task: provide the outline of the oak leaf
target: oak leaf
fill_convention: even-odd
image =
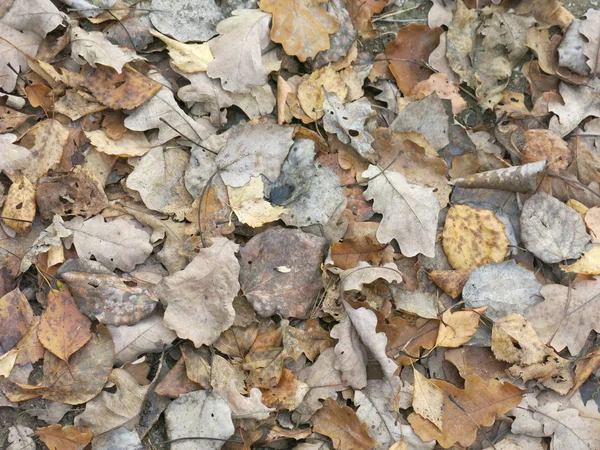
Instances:
[[[394,359],[398,366],[410,365],[420,354],[422,348],[431,349],[435,346],[439,324],[438,320],[431,320],[415,317],[410,318],[398,317],[394,317],[388,320],[389,323],[378,324],[377,330],[383,331],[387,337],[386,351],[388,356]]]
[[[343,321],[333,327],[331,331],[331,337],[339,341],[334,348],[335,354],[334,367],[342,373],[345,382],[356,389],[363,389],[367,384],[367,369],[368,355],[352,322],[349,318],[345,318]]]
[[[82,428],[70,425],[68,426],[63,426],[58,424],[54,424],[46,427],[37,428],[35,431],[35,435],[39,437],[42,442],[51,450],[79,450],[90,442],[93,437],[93,433],[86,428]]]
[[[287,96],[287,101],[293,115],[300,118],[306,123],[320,119],[324,114],[323,106],[325,99],[325,92],[336,95],[342,102],[346,100],[348,93],[348,86],[344,82],[339,72],[336,72],[330,64],[299,80],[294,80],[294,84],[288,85],[290,91]],[[294,99],[293,90],[297,82],[297,100],[303,112],[297,111]],[[304,114],[310,119],[305,122]],[[292,82],[292,77],[287,81]]]
[[[68,362],[70,356],[85,345],[89,340],[91,336],[90,328],[92,323],[85,315],[80,312],[68,288],[64,287],[59,291],[51,290],[48,295],[48,305],[46,309],[42,314],[38,328],[38,337],[43,346],[64,361]]]
[[[432,189],[408,183],[402,174],[381,169],[376,166],[370,165],[368,170],[363,172],[362,176],[370,179],[367,189],[364,194],[368,200],[374,200],[373,210],[382,214],[383,218],[377,231],[377,240],[382,243],[389,243],[393,238],[397,242],[402,253],[406,256],[414,256],[419,253],[429,257],[434,257],[438,214],[440,209],[439,203]]]
[[[318,52],[331,48],[329,35],[334,34],[339,28],[339,24],[336,19],[329,15],[323,4],[323,0],[260,0],[259,7],[264,11],[273,14],[273,23],[270,35],[271,40],[281,44],[288,55],[297,56],[301,62],[305,62],[307,58],[314,58]]]
[[[192,340],[195,346],[210,345],[218,339],[219,335],[233,324],[235,313],[232,303],[240,288],[238,281],[240,266],[235,256],[238,246],[227,238],[213,238],[213,246],[201,249],[199,253],[185,269],[163,279],[159,288],[159,297],[167,304],[164,320],[166,326],[176,331],[179,337]]]
[[[136,52],[128,48],[121,48],[113,44],[105,37],[103,33],[96,31],[89,32],[79,27],[73,27],[70,29],[71,51],[71,56],[77,63],[83,65],[86,61],[94,68],[98,64],[114,68],[119,73],[121,73],[124,65],[135,60],[142,59]]]
[[[388,244],[380,244],[376,242],[370,236],[366,236],[360,239],[345,239],[340,242],[334,242],[330,249],[330,257],[334,265],[339,268],[345,270],[355,268],[361,260],[374,265],[384,264],[392,262],[394,250],[392,246]]]
[[[290,326],[288,321],[282,321],[282,338],[286,356],[290,357],[296,361],[303,354],[311,361],[315,361],[318,355],[328,348],[334,345],[333,340],[329,337],[329,333],[321,327],[317,319],[311,319],[305,322],[303,329]]]
[[[347,406],[339,406],[335,400],[329,398],[324,402],[324,407],[317,412],[313,418],[313,431],[323,434],[331,438],[335,449],[362,450],[369,450],[375,446],[376,442],[368,433],[367,425],[359,420],[354,410]]]
[[[439,380],[429,380],[436,386],[444,392],[444,412],[441,429],[437,428],[433,423],[412,412],[407,419],[418,436],[425,441],[436,439],[441,447],[450,448],[453,444],[458,443],[463,446],[470,446],[475,440],[479,427],[492,425],[495,421],[497,415],[505,413],[518,405],[521,401],[524,391],[509,383],[504,383],[494,380],[485,380],[475,375],[470,375],[465,381],[465,389],[460,389],[445,381]]]
[[[364,39],[371,39],[375,37],[376,32],[373,28],[371,21],[374,14],[378,14],[385,8],[387,4],[386,0],[351,0],[346,3],[346,7],[351,17],[353,26],[360,34]]]
[[[462,346],[464,347],[447,350],[444,354],[444,359],[454,365],[459,372],[460,376],[466,379],[471,373],[484,379],[491,378],[501,379],[507,377],[507,363],[497,360],[489,347]]]
[[[461,270],[470,270],[482,265],[492,262],[502,262],[508,250],[509,242],[505,232],[505,226],[495,215],[492,211],[472,207],[464,205],[453,205],[448,212],[444,226],[443,237],[443,247],[448,260],[454,269]]]

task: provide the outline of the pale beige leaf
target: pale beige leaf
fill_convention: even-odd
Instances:
[[[159,288],[159,296],[167,305],[164,320],[166,326],[174,330],[180,338],[192,340],[196,347],[213,344],[221,334],[233,324],[235,316],[233,301],[240,288],[238,280],[240,267],[235,254],[239,246],[225,238],[214,238],[211,247],[201,249],[199,253],[185,269],[164,279]]]
[[[98,64],[114,68],[119,73],[121,73],[124,65],[132,61],[142,59],[135,51],[128,48],[118,46],[113,44],[105,37],[103,33],[96,31],[89,32],[79,27],[74,27],[70,29],[71,51],[71,55],[75,61],[82,65],[87,63],[94,67]]]
[[[229,205],[236,214],[237,218],[242,222],[254,228],[259,227],[267,223],[277,221],[282,214],[286,212],[286,208],[279,206],[273,206],[264,199],[264,184],[261,176],[257,177],[252,177],[248,183],[240,187],[227,187],[229,198]]]
[[[403,175],[395,172],[385,171],[381,174],[381,169],[371,164],[368,170],[363,172],[362,176],[369,179],[368,187],[364,194],[367,200],[374,200],[373,210],[382,214],[383,218],[376,234],[378,241],[382,243],[387,243],[394,239],[397,241],[402,253],[406,256],[414,256],[420,253],[429,257],[434,257],[438,216],[440,208],[439,203],[432,189],[408,183]]]
[[[186,44],[170,38],[157,31],[151,29],[149,33],[158,38],[166,44],[172,64],[184,73],[188,73],[205,72],[210,62],[214,59],[210,48],[209,43],[197,44]]]
[[[111,270],[118,268],[126,272],[132,271],[136,265],[144,262],[153,250],[149,234],[145,231],[136,227],[134,222],[119,218],[106,223],[103,216],[99,215],[85,221],[77,217],[68,222],[64,226],[73,232],[73,242],[80,258],[89,259],[93,256],[105,266]]]
[[[360,291],[363,289],[363,285],[372,283],[381,278],[389,283],[395,282],[400,284],[403,280],[402,275],[397,266],[393,263],[387,263],[382,266],[373,266],[364,261],[360,261],[356,267],[339,272],[341,282],[341,286],[344,291],[349,291],[353,290]]]
[[[121,157],[137,157],[142,156],[150,150],[151,146],[143,132],[127,131],[116,141],[107,135],[106,131],[102,130],[96,130],[94,131],[86,131],[85,134],[92,144],[98,151],[108,155],[115,155]]]
[[[441,430],[443,425],[444,405],[444,395],[443,391],[433,384],[414,367],[414,385],[412,406],[417,414],[430,421]]]
[[[342,372],[344,381],[356,389],[363,389],[367,384],[367,366],[368,356],[357,332],[349,318],[345,318],[342,322],[334,326],[331,331],[331,337],[339,340],[334,349],[335,353],[334,367]]]
[[[28,149],[13,143],[17,139],[16,135],[9,133],[0,134],[0,154],[2,154],[2,158],[0,160],[0,171],[4,171],[11,172],[16,170],[23,169],[29,164],[30,153]]]

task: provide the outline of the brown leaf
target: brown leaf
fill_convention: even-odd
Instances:
[[[143,104],[151,98],[161,89],[162,85],[128,66],[125,66],[122,73],[117,73],[114,69],[100,65],[94,72],[92,76],[85,78],[83,86],[89,90],[99,102],[113,109],[119,110],[120,109],[131,110]]]
[[[439,39],[444,30],[440,26],[432,29],[424,25],[410,24],[400,28],[394,41],[387,45],[385,53],[386,57],[389,58],[389,67],[396,80],[399,89],[407,97],[415,85],[420,81],[428,79],[431,74],[430,70],[422,65],[428,61],[430,53],[439,45]]]
[[[17,344],[16,348],[18,352],[16,364],[23,365],[30,363],[34,363],[41,359],[44,356],[45,350],[38,337],[38,328],[40,321],[39,316],[34,316],[29,328]],[[2,323],[8,323],[7,321]]]
[[[260,0],[259,7],[264,11],[273,14],[273,22],[270,35],[272,41],[282,44],[285,52],[289,55],[298,57],[301,62],[305,62],[307,58],[314,58],[319,51],[330,49],[329,36],[339,30],[339,24],[336,19],[329,15],[321,0]]]
[[[421,348],[430,349],[435,346],[439,324],[438,320],[430,320],[419,318],[406,319],[401,317],[394,317],[387,323],[379,325],[377,331],[384,331],[388,338],[386,351],[389,357],[393,358],[399,366],[410,365],[414,360],[413,358],[419,357]]]
[[[259,334],[245,358],[242,368],[250,372],[249,379],[249,383],[254,387],[267,389],[276,386],[279,382],[282,373],[284,356],[282,344],[282,328]]]
[[[501,379],[507,377],[507,370],[508,366],[505,362],[499,361],[495,358],[490,348],[484,347],[464,346],[461,348],[447,350],[444,354],[444,358],[455,366],[458,370],[461,376],[465,379],[472,374],[484,379],[492,378]]]
[[[4,354],[13,348],[27,333],[30,328],[34,316],[30,305],[27,299],[18,287],[0,298],[0,323],[3,325],[0,328],[0,354]]]
[[[493,262],[503,262],[509,246],[509,241],[506,235],[504,224],[498,219],[492,211],[472,207],[464,205],[453,205],[447,214],[443,232],[443,248],[452,267],[459,270],[471,270],[483,265]]]
[[[223,332],[215,343],[214,345],[217,350],[235,359],[240,360],[244,359],[255,340],[259,330],[257,323],[253,323],[245,327],[234,326]]]
[[[89,170],[82,166],[77,166],[67,174],[46,178],[42,178],[36,192],[36,201],[43,219],[49,221],[57,214],[63,217],[73,215],[88,218],[101,212],[108,204],[108,200],[100,183]]]
[[[28,178],[24,176],[20,176],[11,186],[8,192],[2,211],[2,219],[5,224],[20,234],[25,234],[29,232],[36,214],[35,193],[35,186],[30,182]]]
[[[476,375],[470,375],[465,381],[465,389],[460,389],[445,381],[439,380],[431,380],[432,383],[444,392],[444,411],[442,428],[438,429],[433,423],[415,413],[409,415],[408,420],[416,433],[423,441],[437,440],[442,447],[448,448],[457,443],[463,446],[470,446],[475,440],[479,426],[491,426],[495,421],[496,415],[505,413],[518,405],[523,397],[524,391],[509,383],[504,383],[494,380],[484,380]]]
[[[545,167],[545,161],[541,161],[507,168],[491,170],[470,175],[452,180],[451,184],[458,187],[474,189],[478,188],[504,190],[504,191],[525,193],[533,191],[537,188],[537,176]]]
[[[429,273],[430,279],[441,289],[448,295],[454,299],[462,294],[462,290],[469,278],[471,271],[469,270],[434,270]]]
[[[23,125],[27,120],[31,116],[20,112],[14,109],[4,106],[0,105],[0,133],[8,133],[13,131]]]
[[[368,450],[374,447],[377,442],[368,434],[367,425],[359,420],[354,410],[347,406],[339,406],[335,400],[328,398],[325,402],[324,407],[317,412],[313,417],[313,431],[323,434],[331,438],[335,449],[354,450]]]
[[[91,336],[90,328],[92,323],[85,315],[80,312],[68,288],[64,287],[61,291],[51,290],[48,295],[48,306],[41,316],[40,323],[38,327],[38,337],[43,346],[64,361],[68,362],[70,356],[85,345],[89,340]]]
[[[525,145],[521,151],[521,159],[524,164],[543,160],[548,163],[547,167],[553,171],[558,171],[566,169],[571,162],[572,157],[571,152],[565,141],[556,132],[552,130],[535,129],[525,131]]]
[[[208,388],[210,384],[212,372],[211,366],[209,360],[210,356],[205,350],[205,348],[196,349],[191,343],[186,343],[181,347],[182,355],[182,359],[185,363],[186,374],[188,379],[202,388]]]
[[[272,228],[255,236],[240,250],[241,260],[240,283],[244,293],[258,314],[266,318],[276,313],[285,318],[291,317],[306,318],[311,304],[321,289],[321,277],[320,266],[324,259],[326,250],[326,240],[297,230],[278,228]],[[292,268],[288,273],[280,272],[274,269],[282,266]],[[286,252],[281,252],[280,248],[286,248]]]
[[[376,32],[373,28],[371,21],[373,15],[381,12],[387,5],[387,0],[348,0],[345,6],[349,13],[354,27],[360,34],[363,39],[371,39],[375,37]]]
[[[176,398],[183,394],[202,389],[202,387],[196,383],[193,382],[187,378],[186,371],[186,367],[184,359],[180,358],[175,365],[163,379],[157,384],[155,391],[158,395],[164,396],[172,398]]]
[[[283,369],[279,383],[271,388],[262,390],[263,395],[262,400],[267,407],[272,407],[278,410],[286,410],[293,411],[302,401],[309,389],[309,386],[296,378],[292,371],[288,369]]]
[[[94,434],[86,427],[82,428],[70,425],[68,426],[63,426],[58,424],[54,424],[49,426],[36,429],[35,434],[51,450],[80,450],[92,440]]]
[[[392,262],[394,252],[393,247],[388,244],[380,244],[370,236],[360,240],[345,239],[341,242],[334,242],[330,251],[331,257],[335,266],[345,270],[356,267],[359,261],[365,261],[375,265],[383,264]]]
[[[310,319],[304,323],[304,330],[290,326],[288,321],[282,321],[282,335],[284,348],[286,357],[290,357],[296,361],[303,354],[311,361],[315,361],[319,354],[326,349],[334,345],[334,341],[330,337],[328,332],[321,327],[317,319]]]
[[[421,81],[414,85],[410,91],[409,96],[418,99],[422,99],[435,92],[440,98],[450,100],[452,104],[452,110],[453,114],[458,114],[467,108],[467,104],[460,94],[460,90],[458,84],[450,81],[446,74],[439,72],[431,75],[428,79]]]
[[[151,314],[158,304],[158,299],[155,294],[141,283],[136,286],[126,282],[118,276],[98,273],[88,273],[75,271],[61,273],[62,278],[67,283],[72,292],[80,311],[90,317],[104,324],[115,325],[133,325]]]

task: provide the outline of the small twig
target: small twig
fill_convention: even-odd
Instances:
[[[198,142],[192,139],[185,135],[173,126],[163,118],[159,118],[159,120],[164,123],[174,131],[184,138],[196,145],[204,150],[209,152],[215,155],[219,154],[213,151],[214,150],[209,149]]]

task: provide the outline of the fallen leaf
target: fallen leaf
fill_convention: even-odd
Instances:
[[[441,289],[448,295],[454,299],[461,295],[464,287],[470,276],[471,272],[470,270],[434,270],[429,273],[430,279]]]
[[[157,385],[155,391],[159,395],[177,399],[181,395],[187,393],[200,390],[202,387],[198,384],[191,381],[186,374],[186,368],[184,359],[180,358],[175,365]]]
[[[263,394],[262,401],[267,407],[275,408],[278,410],[286,410],[293,411],[302,401],[309,389],[308,385],[298,380],[290,369],[284,368],[282,372],[281,377],[277,385],[269,389],[262,389]]]
[[[310,361],[315,361],[318,356],[326,349],[334,345],[333,340],[329,337],[329,333],[321,327],[317,319],[310,319],[305,324],[304,329],[289,326],[289,322],[282,321],[282,338],[286,356],[290,357],[296,361],[304,354]]]
[[[330,49],[330,40],[329,35],[333,34],[340,28],[337,20],[330,16],[322,5],[323,0],[260,0],[259,7],[264,11],[273,14],[273,22],[270,34],[271,40],[281,44],[288,55],[296,56],[301,62],[305,62],[307,58],[314,58],[319,51]]]
[[[269,26],[271,22],[271,16],[259,10],[253,9],[240,9],[233,12],[231,17],[225,19],[218,24],[216,29],[220,36],[209,42],[214,59],[208,63],[207,75],[211,78],[220,78],[223,89],[230,92],[243,93],[250,92],[252,86],[261,86],[267,83],[267,77],[270,71],[264,66],[262,56],[270,43],[269,36]]]
[[[85,411],[75,417],[74,422],[76,426],[88,426],[96,436],[120,426],[125,426],[135,420],[141,412],[142,405],[148,390],[150,386],[140,386],[131,375],[124,370],[116,368],[112,371],[108,379],[116,388],[116,392],[110,393],[105,391],[100,393],[97,397],[87,402]]]
[[[493,378],[500,379],[506,378],[508,365],[504,362],[497,360],[489,347],[462,346],[464,347],[447,350],[444,354],[444,359],[450,362],[456,367],[459,372],[461,377],[465,379],[471,374],[476,375],[483,379]]]
[[[550,121],[549,128],[557,133],[562,137],[574,130],[582,120],[590,116],[600,117],[600,95],[593,89],[589,89],[585,86],[573,86],[561,81],[559,88],[560,95],[563,101],[555,100],[549,102],[548,107],[549,111],[555,114]]]
[[[353,290],[360,291],[363,289],[363,285],[372,283],[378,279],[382,279],[390,283],[396,282],[400,284],[403,280],[401,273],[395,264],[391,262],[381,266],[372,266],[365,262],[359,262],[357,267],[339,272],[340,280],[340,289],[344,291],[349,291]]]
[[[356,267],[360,261],[364,261],[376,266],[382,263],[384,264],[392,262],[394,250],[392,246],[388,244],[378,244],[371,236],[366,236],[359,239],[345,239],[341,242],[334,242],[331,247],[330,252],[330,256],[334,265],[343,270],[351,269]]]
[[[420,354],[422,348],[431,349],[435,346],[439,325],[438,320],[431,320],[414,317],[410,318],[394,317],[388,320],[389,323],[378,324],[377,330],[383,331],[387,337],[386,351],[388,356],[394,360],[398,366],[404,366],[412,364]]]
[[[459,347],[468,342],[476,332],[479,325],[480,318],[487,308],[483,307],[476,310],[468,310],[452,312],[451,310],[444,311],[440,319],[440,327],[437,338],[436,347],[450,347],[454,348]]]
[[[158,85],[158,92],[142,105],[136,108],[134,112],[125,119],[124,124],[128,129],[135,131],[143,131],[158,128],[159,132],[156,144],[161,144],[179,136],[189,139],[200,141],[208,137],[214,130],[207,119],[201,119],[197,121],[188,116],[180,107],[174,97],[173,92],[169,87],[168,81],[155,71],[147,75],[150,82]]]
[[[239,246],[225,238],[213,238],[213,246],[199,250],[200,252],[185,269],[163,279],[159,288],[159,296],[167,305],[164,318],[166,326],[176,331],[179,337],[192,340],[195,346],[210,345],[218,339],[219,335],[233,324],[235,313],[232,303],[239,290],[238,276],[240,272],[240,265],[235,256]]]
[[[231,415],[233,419],[246,419],[263,420],[269,417],[270,412],[276,411],[275,409],[266,407],[262,402],[262,394],[260,390],[256,388],[249,389],[249,397],[240,394],[236,387],[234,381],[230,381],[225,388],[217,391],[221,397],[223,397],[231,409]]]
[[[543,160],[547,162],[547,167],[553,171],[558,171],[566,169],[571,162],[572,157],[571,152],[566,143],[555,131],[549,130],[528,130],[524,133],[525,139],[525,145],[521,152],[522,163],[530,163]]]
[[[9,444],[6,448],[6,450],[36,450],[36,445],[31,437],[34,433],[32,429],[22,425],[18,424],[8,428],[8,434],[7,439]]]
[[[17,140],[17,136],[13,134],[7,133],[5,134],[0,134],[0,148],[3,156],[0,162],[0,170],[10,172],[26,168],[29,163],[30,153],[27,148],[12,143]]]
[[[371,39],[375,37],[376,31],[373,29],[371,21],[373,15],[381,12],[387,4],[385,0],[351,0],[346,3],[346,7],[351,17],[353,26],[360,34],[364,39]]]
[[[586,232],[584,223],[579,214],[555,198],[543,192],[537,192],[524,203],[521,215],[521,238],[526,248],[543,261],[549,263],[555,263],[579,257],[590,239]]]
[[[10,187],[3,206],[2,213],[2,221],[9,227],[21,234],[25,234],[30,231],[36,214],[35,191],[35,187],[26,176],[20,176]]]
[[[385,54],[388,59],[389,68],[393,75],[401,92],[406,96],[408,96],[417,83],[429,78],[431,71],[425,67],[421,66],[422,62],[427,62],[430,54],[439,45],[439,37],[443,33],[443,29],[439,27],[431,29],[424,25],[408,24],[399,30],[394,41],[390,42],[386,47]]]
[[[0,86],[5,92],[11,92],[15,89],[20,70],[25,71],[28,69],[28,57],[34,57],[37,53],[41,38],[31,31],[21,32],[8,25],[3,23],[0,32],[1,41],[0,46],[0,66],[2,69],[0,71]],[[9,65],[13,67],[17,72],[11,71]],[[13,44],[13,42],[19,43],[18,47]]]
[[[454,269],[461,270],[469,270],[493,262],[502,262],[508,252],[509,242],[505,232],[505,226],[495,215],[492,211],[475,208],[465,205],[453,205],[447,214],[443,232],[443,247],[448,260]]]
[[[547,388],[552,389],[565,396],[573,386],[574,382],[570,367],[570,361],[561,357],[543,342],[538,336],[532,325],[523,317],[517,314],[512,314],[496,321],[492,330],[492,350],[497,359],[515,364],[507,370],[513,377],[520,377],[525,381],[536,379]]]
[[[80,258],[91,259],[92,255],[107,268],[111,270],[118,268],[127,272],[134,270],[136,265],[145,261],[154,248],[149,242],[150,237],[146,231],[137,228],[133,222],[119,218],[107,223],[100,214],[85,221],[77,217],[65,223],[65,227],[73,232],[73,242]]]
[[[176,439],[199,436],[218,439],[216,441],[202,442],[202,447],[209,449],[217,448],[223,444],[221,440],[230,438],[235,431],[231,416],[231,409],[221,397],[213,392],[201,390],[181,395],[168,406],[165,412],[165,419],[168,439]],[[185,450],[186,441],[176,443],[171,447],[175,450]]]
[[[164,323],[162,314],[157,313],[149,316],[132,325],[108,326],[111,335],[115,346],[115,356],[117,363],[122,364],[126,362],[132,362],[143,353],[157,353],[163,351],[177,336],[175,332],[167,328]]]
[[[121,73],[125,64],[142,58],[137,55],[136,52],[128,48],[121,48],[111,43],[101,32],[93,31],[89,32],[79,27],[72,27],[70,30],[71,52],[71,57],[78,63],[82,65],[87,62],[94,68],[98,64],[114,68],[119,73]]]
[[[43,346],[68,364],[69,357],[78,350],[82,348],[89,340],[91,336],[90,330],[91,322],[85,315],[80,312],[75,301],[66,287],[63,287],[60,291],[52,290],[49,292],[47,300],[48,304],[46,310],[42,313],[38,330],[38,336],[39,340]]]
[[[466,307],[471,308],[488,307],[485,315],[492,320],[497,320],[512,313],[522,314],[526,308],[534,305],[540,301],[539,295],[541,286],[534,273],[517,264],[513,259],[502,263],[493,263],[476,268],[472,273],[463,289],[463,297]]]
[[[150,29],[150,33],[165,43],[167,46],[172,63],[176,68],[185,73],[205,72],[210,62],[214,59],[209,43],[197,44],[186,44],[170,38],[157,31]]]
[[[597,303],[600,299],[600,282],[596,279],[591,280],[582,280],[569,287],[556,284],[543,285],[540,291],[544,301],[529,308],[524,314],[531,323],[542,340],[550,345],[557,351],[561,351],[566,347],[572,355],[576,355],[582,350],[591,331],[600,328],[600,320],[597,316]]]
[[[484,380],[475,375],[470,375],[465,381],[465,389],[459,389],[444,380],[429,380],[433,384],[444,392],[444,412],[441,429],[437,428],[433,423],[412,412],[407,419],[418,436],[425,441],[436,439],[442,447],[448,448],[457,443],[464,446],[469,446],[475,441],[477,432],[480,426],[491,426],[495,421],[497,415],[505,413],[518,405],[521,401],[524,391],[509,383],[501,383],[495,380]]]
[[[383,171],[376,166],[370,165],[368,170],[362,173],[362,177],[370,179],[367,189],[364,194],[368,200],[374,200],[373,210],[382,214],[383,218],[377,231],[377,240],[382,243],[387,243],[395,239],[404,255],[409,257],[421,253],[426,256],[433,257],[438,214],[440,207],[432,189],[408,183],[403,175],[395,172]]]
[[[299,115],[302,120],[305,114],[309,119],[306,123],[317,120],[324,115],[323,105],[325,100],[325,92],[336,95],[340,100],[345,101],[348,94],[348,86],[344,82],[339,72],[337,72],[329,65],[328,65],[299,80],[295,81],[299,83],[297,87],[297,99],[303,112],[296,111],[294,99],[288,95],[288,100],[291,111],[295,116]],[[291,77],[288,82],[292,81]]]
[[[445,396],[443,391],[421,374],[418,370],[413,369],[414,379],[414,386],[412,406],[416,414],[428,420],[441,430],[443,429],[444,407]]]
[[[341,371],[344,381],[356,389],[361,389],[367,386],[367,369],[368,355],[352,322],[349,318],[345,318],[343,321],[333,327],[331,331],[331,337],[339,341],[334,348],[335,354],[335,359],[333,365],[337,370]]]
[[[598,73],[600,69],[597,51],[600,41],[597,34],[597,25],[600,19],[600,17],[597,10],[589,8],[584,16],[585,20],[580,21],[578,29],[579,33],[587,39],[583,43],[582,53],[587,58],[586,62],[592,75],[594,75]]]
[[[186,210],[191,210],[193,199],[184,185],[184,174],[189,162],[189,154],[181,149],[164,149],[160,147],[154,147],[139,160],[131,174],[127,177],[126,186],[131,189],[138,191],[145,205],[150,209],[167,214],[174,214],[177,219],[182,220]]]
[[[453,186],[472,189],[482,188],[483,189],[495,189],[504,191],[525,193],[533,191],[537,189],[537,176],[546,166],[546,161],[541,161],[530,163],[517,166],[486,171],[455,179],[450,182]]]
[[[123,427],[120,427],[98,436],[94,437],[92,444],[93,450],[111,450],[120,447],[127,450],[133,450],[143,446],[138,434],[136,431],[130,431]]]
[[[308,316],[310,306],[321,290],[321,275],[320,266],[325,258],[326,244],[324,239],[297,230],[281,228],[272,228],[255,236],[240,250],[241,258],[240,282],[242,290],[257,313],[264,318],[277,313],[284,318],[292,317],[303,318]],[[272,269],[283,265],[291,267],[292,271],[288,273],[278,272]],[[285,253],[278,251],[283,244],[287,249]]]
[[[150,20],[155,28],[159,31],[165,34],[170,35],[175,39],[181,42],[196,41],[207,41],[216,34],[216,26],[223,16],[221,10],[216,4],[214,0],[152,0],[150,16]]]
[[[186,343],[181,347],[182,351],[182,356],[185,363],[186,375],[189,380],[201,387],[207,387],[211,385],[212,368],[210,364],[208,355],[204,348],[196,349],[191,343]]]
[[[286,209],[280,206],[273,206],[268,202],[264,200],[264,185],[262,177],[252,177],[248,183],[241,187],[227,187],[230,206],[240,221],[254,228],[258,228],[266,223],[277,221]]]
[[[347,406],[339,406],[335,400],[329,398],[324,402],[324,407],[319,410],[313,418],[313,431],[323,434],[331,438],[335,449],[362,450],[372,449],[376,442],[368,433],[366,424],[361,422],[354,411]]]
[[[151,314],[158,304],[158,299],[152,291],[143,285],[133,286],[114,274],[87,273],[78,271],[66,271],[60,273],[61,278],[66,282],[70,289],[80,311],[89,317],[95,319],[104,324],[115,325],[130,325],[135,324]]]
[[[121,157],[137,157],[142,156],[148,152],[151,148],[150,144],[145,136],[143,132],[126,131],[121,135],[119,139],[112,139],[105,130],[96,130],[94,131],[86,131],[84,135],[89,139],[91,144],[100,152],[110,155],[115,155]]]
[[[451,101],[453,114],[458,114],[467,109],[467,103],[460,94],[460,90],[457,83],[451,82],[445,73],[434,73],[428,78],[419,82],[413,86],[409,93],[409,96],[418,99],[424,98],[430,95],[434,92],[442,99],[446,99]]]
[[[51,450],[78,450],[84,447],[93,439],[93,433],[86,428],[80,428],[72,425],[64,426],[58,424],[54,424],[46,427],[37,428],[35,431],[35,435],[39,437],[42,442]]]

